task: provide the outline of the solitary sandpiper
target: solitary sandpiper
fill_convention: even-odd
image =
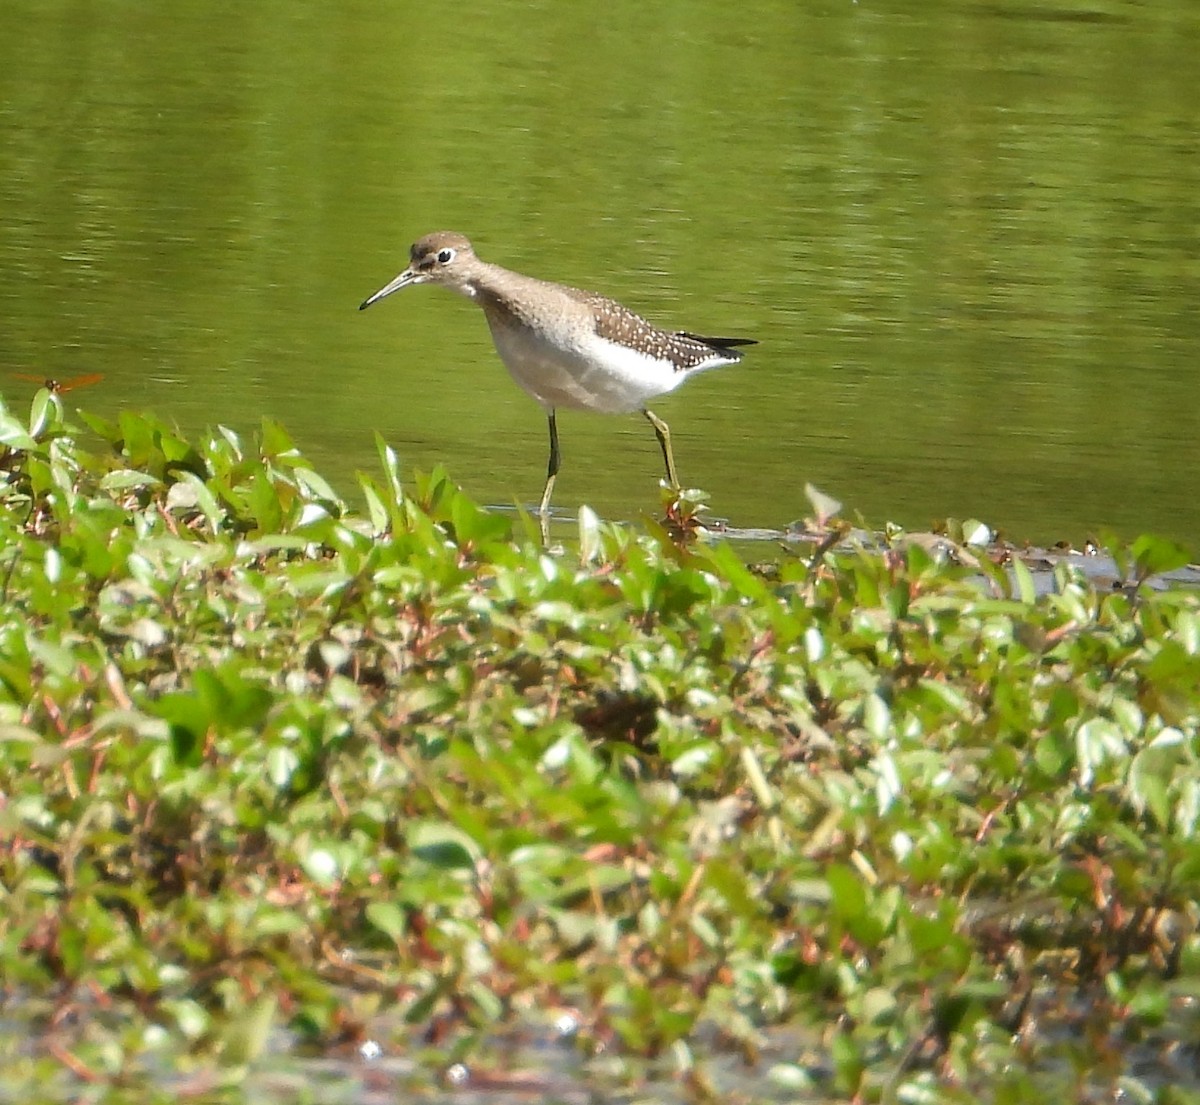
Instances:
[[[547,411],[550,443],[547,477],[538,512],[545,519],[561,462],[555,413],[558,407],[610,413],[642,412],[656,430],[671,487],[679,488],[667,424],[644,405],[650,398],[670,392],[698,371],[739,362],[743,355],[736,347],[757,344],[746,338],[715,338],[659,329],[617,302],[598,294],[526,276],[479,259],[466,236],[445,230],[425,236],[410,247],[410,266],[360,305],[360,311],[409,284],[438,283],[476,302],[484,311],[497,351],[515,381]]]

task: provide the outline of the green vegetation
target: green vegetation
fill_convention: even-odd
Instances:
[[[191,443],[151,417],[89,418],[91,454],[63,419],[58,396],[39,391],[28,425],[0,407],[3,604],[0,661],[0,1100],[165,1100],[229,1093],[290,1054],[378,1040],[385,1053],[418,1057],[408,1092],[435,1087],[450,1063],[503,1065],[494,1050],[511,1026],[547,1034],[566,1016],[576,1082],[623,1100],[651,1073],[679,1075],[679,1098],[747,1100],[719,1082],[736,1055],[758,1100],[1098,1101],[1119,1082],[1129,1101],[1200,1101],[1190,1047],[1200,1025],[1198,716],[1200,712],[1200,594],[1183,588],[1152,590],[1144,580],[1187,559],[1176,546],[1146,538],[1118,556],[1129,586],[1102,593],[1062,564],[1040,598],[1021,560],[964,567],[894,533],[883,550],[819,543],[755,570],[729,544],[696,540],[694,500],[670,502],[669,523],[611,527],[582,512],[577,545],[557,557],[544,552],[531,519],[483,511],[439,473],[402,489],[394,456],[381,445],[382,478],[361,477],[366,511],[350,509],[272,424],[252,451],[224,429]]]

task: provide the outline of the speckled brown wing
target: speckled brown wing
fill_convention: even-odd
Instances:
[[[685,332],[673,332],[660,329],[613,299],[576,288],[565,288],[568,294],[589,306],[595,314],[596,333],[604,339],[632,348],[649,356],[669,362],[680,372],[736,362],[743,356],[732,347],[756,343],[749,339],[709,339]]]

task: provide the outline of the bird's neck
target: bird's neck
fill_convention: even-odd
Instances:
[[[530,325],[536,325],[548,316],[559,316],[571,301],[565,289],[558,285],[511,271],[497,265],[481,263],[472,272],[469,279],[456,289],[479,304],[491,318],[504,318]]]

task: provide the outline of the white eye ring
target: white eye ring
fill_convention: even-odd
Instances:
[[[444,248],[437,253],[437,261],[442,264],[446,264],[453,260],[455,253],[454,249]]]

